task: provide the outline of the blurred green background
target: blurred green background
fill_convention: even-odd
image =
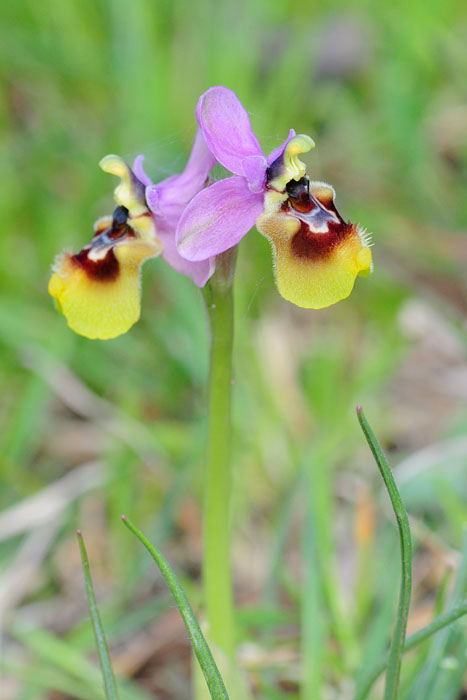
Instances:
[[[341,213],[374,233],[374,275],[359,280],[350,299],[321,312],[299,310],[281,299],[275,290],[268,242],[252,230],[240,246],[236,290],[234,509],[234,566],[239,615],[240,655],[256,698],[352,699],[355,677],[385,650],[398,590],[397,536],[378,474],[354,417],[354,405],[361,402],[389,455],[411,517],[415,543],[415,579],[409,630],[415,631],[465,588],[466,559],[461,557],[463,525],[466,521],[467,411],[467,4],[462,0],[395,0],[391,3],[287,0],[173,2],[160,0],[16,0],[0,7],[0,219],[0,340],[1,366],[0,617],[4,620],[0,670],[6,699],[29,700],[102,697],[74,529],[83,529],[116,671],[123,677],[122,698],[189,698],[189,647],[184,629],[156,571],[118,520],[124,511],[159,545],[180,575],[195,608],[199,605],[200,541],[208,338],[200,292],[159,260],[144,265],[142,320],[124,337],[102,343],[72,335],[46,292],[53,257],[64,248],[78,250],[89,240],[94,219],[111,212],[114,181],[96,165],[110,151],[129,159],[144,152],[148,171],[156,181],[182,169],[195,132],[194,108],[199,95],[211,85],[224,84],[235,90],[250,112],[254,129],[266,153],[283,141],[290,127],[312,136],[318,145],[308,158],[310,177],[334,184]],[[461,699],[465,644],[460,625],[406,659],[401,696],[402,700],[457,700]]]

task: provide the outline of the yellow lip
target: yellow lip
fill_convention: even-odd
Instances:
[[[158,246],[152,248],[144,243],[131,242],[133,244],[116,246],[115,255],[118,265],[117,275],[112,279],[107,281],[92,277],[75,262],[74,256],[66,253],[59,257],[54,267],[54,272],[49,283],[49,292],[57,301],[58,308],[66,317],[69,327],[77,333],[91,339],[111,339],[127,332],[140,316],[140,272],[142,261],[161,252]]]
[[[357,276],[370,274],[372,255],[365,236],[358,225],[345,223],[336,212],[336,219],[320,229],[313,230],[311,224],[307,223],[306,217],[300,218],[289,211],[281,209],[275,198],[271,195],[270,202],[266,202],[265,211],[256,222],[257,229],[270,240],[273,249],[275,278],[279,293],[286,299],[300,307],[318,309],[332,305],[348,297],[352,290]],[[331,204],[333,189],[320,183],[313,190],[313,196],[321,196],[322,201]]]

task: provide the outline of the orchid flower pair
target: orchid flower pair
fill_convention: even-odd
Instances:
[[[146,259],[160,255],[177,271],[189,277],[201,288],[205,285],[215,270],[216,256],[235,246],[254,225],[271,241],[275,262],[275,274],[278,290],[284,298],[302,307],[319,309],[335,303],[350,295],[357,275],[368,275],[372,266],[368,235],[360,226],[344,221],[336,209],[334,189],[326,183],[310,181],[299,155],[313,149],[312,138],[291,131],[283,144],[266,157],[253,133],[248,115],[235,93],[219,85],[201,95],[197,108],[198,130],[190,157],[183,173],[153,184],[143,169],[143,156],[138,156],[131,169],[119,156],[108,155],[99,163],[103,170],[119,177],[121,181],[113,193],[117,207],[111,215],[95,222],[93,239],[78,254],[62,253],[56,260],[48,289],[73,330],[89,338],[109,339],[124,333],[138,320],[140,313],[140,267]],[[213,183],[209,175],[217,161],[233,175]]]

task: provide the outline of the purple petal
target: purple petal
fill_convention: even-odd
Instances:
[[[178,225],[176,235],[177,247],[182,256],[190,260],[197,261],[212,257],[221,253],[237,244],[241,239],[253,226],[264,207],[264,194],[255,194],[251,192],[245,179],[241,177],[231,177],[220,181],[201,191],[189,204],[182,215]]]
[[[176,181],[173,181],[168,188],[169,182],[164,180],[160,185],[169,191],[162,197],[164,201],[166,197],[170,199],[171,193],[180,201],[188,202],[204,187],[209,173],[216,164],[216,159],[207,146],[201,130],[198,128],[195,138],[191,153],[188,162],[182,174],[176,177]],[[175,185],[178,192],[175,192]]]
[[[146,201],[149,208],[154,214],[156,217],[160,217],[164,216],[164,206],[161,202],[161,194],[166,187],[170,191],[169,181],[175,180],[177,176],[171,176],[162,182],[166,184],[151,185],[146,188]],[[167,210],[165,214],[167,217]],[[168,218],[171,217],[169,213]],[[183,204],[182,209],[183,211]]]
[[[190,156],[185,169],[181,174],[170,176],[156,185],[151,184],[147,187],[146,196],[148,206],[155,215],[167,218],[173,218],[177,212],[181,214],[185,206],[205,185],[210,171],[216,163],[216,159],[207,147],[202,132],[198,129]]]
[[[132,170],[138,179],[143,185],[148,186],[152,185],[152,181],[146,174],[143,167],[144,155],[140,155],[136,157],[136,158],[133,164]]]
[[[242,161],[242,166],[244,174],[248,182],[248,186],[251,192],[256,193],[260,193],[264,191],[266,175],[267,162],[265,156],[250,156]]]
[[[158,228],[157,233],[164,245],[162,257],[170,266],[178,272],[190,278],[199,287],[203,287],[214,272],[215,266],[215,257],[197,262],[189,261],[181,256],[176,247],[174,229],[167,231],[162,228]]]
[[[286,147],[290,140],[296,136],[296,133],[294,129],[291,129],[288,136],[286,140],[282,145],[277,148],[268,156],[267,161],[268,166],[270,165],[281,156]]]
[[[146,187],[146,201],[154,216],[158,236],[165,246],[161,257],[176,271],[191,278],[197,286],[203,287],[215,270],[215,257],[196,262],[190,261],[182,257],[178,251],[175,242],[175,233],[178,221],[186,205],[205,185],[209,172],[216,164],[216,160],[207,147],[202,132],[198,129],[190,157],[183,173],[171,176],[155,186],[143,169],[144,156],[138,156],[134,162],[133,169],[137,177]]]
[[[263,156],[261,148],[257,139],[252,130],[249,117],[241,102],[233,91],[223,86],[217,86],[209,89],[199,99],[196,111],[198,121],[209,149],[223,166],[236,175],[244,175],[243,164],[244,159],[253,156]]]

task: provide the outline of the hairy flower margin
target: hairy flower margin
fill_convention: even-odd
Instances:
[[[216,256],[236,245],[254,225],[271,241],[275,263],[275,277],[279,292],[286,299],[302,307],[319,309],[349,296],[357,275],[370,274],[371,262],[368,237],[360,226],[344,221],[335,207],[335,192],[330,185],[308,180],[305,164],[297,157],[315,147],[312,138],[291,131],[285,142],[266,158],[251,127],[248,115],[235,93],[219,85],[202,94],[197,107],[198,130],[189,160],[183,173],[153,184],[143,169],[143,156],[137,157],[132,168],[118,156],[107,156],[99,163],[104,171],[118,176],[121,181],[113,193],[116,205],[113,215],[99,219],[94,226],[94,237],[78,254],[63,252],[55,262],[48,290],[74,331],[89,338],[109,339],[126,332],[140,317],[140,267],[146,259],[160,255],[177,271],[189,277],[201,288],[214,272]],[[217,161],[231,172],[232,176],[211,184],[209,174]]]

